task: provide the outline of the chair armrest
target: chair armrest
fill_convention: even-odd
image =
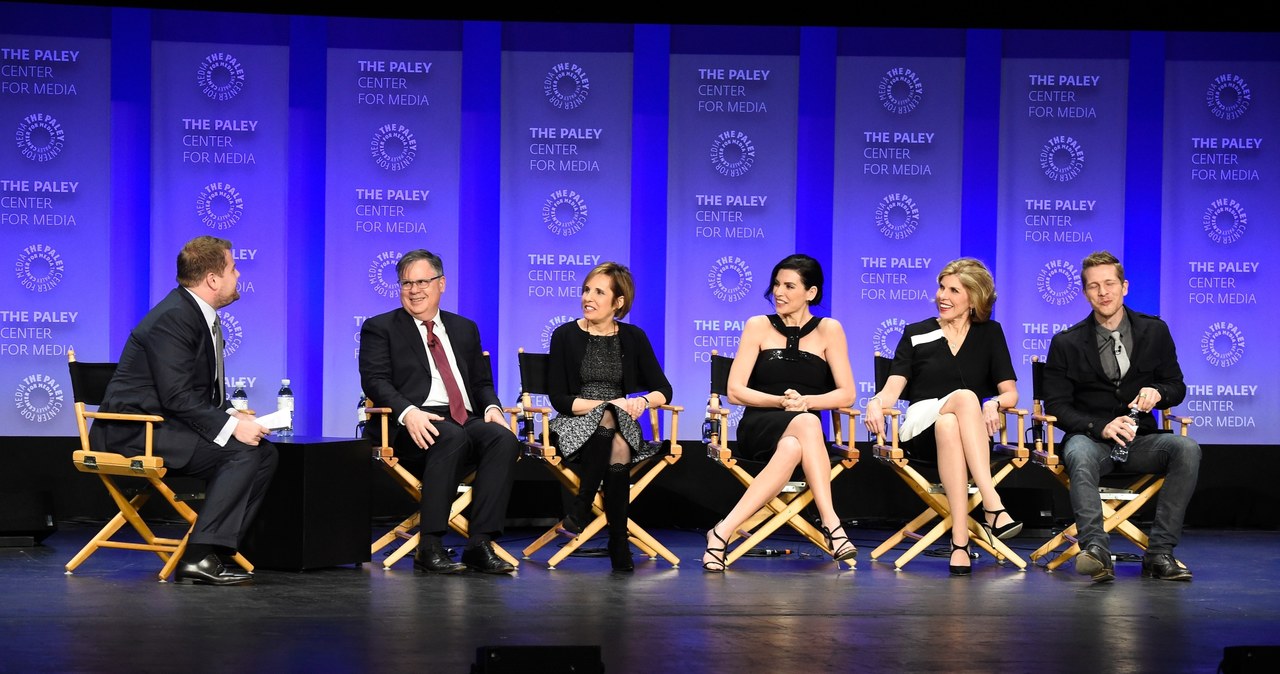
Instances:
[[[1189,428],[1193,425],[1193,418],[1179,415],[1172,409],[1161,411],[1161,427],[1167,431],[1173,431],[1172,424],[1175,423],[1179,424],[1178,433],[1183,436],[1187,436]]]
[[[83,415],[87,418],[120,421],[149,422],[156,423],[163,422],[164,418],[158,415],[125,413],[117,413],[92,411],[86,411]]]

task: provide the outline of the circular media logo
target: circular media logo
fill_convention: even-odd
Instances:
[[[1241,204],[1231,198],[1220,198],[1213,201],[1206,210],[1202,219],[1203,228],[1207,236],[1214,242],[1220,244],[1228,244],[1233,243],[1242,237],[1247,227],[1247,216]]]
[[[46,162],[58,156],[62,150],[65,142],[65,132],[56,118],[44,113],[34,113],[22,119],[17,128],[15,138],[20,153],[26,159],[38,162]]]
[[[219,319],[222,325],[224,336],[224,359],[235,353],[242,344],[244,336],[243,326],[235,316],[229,312],[223,310],[218,312]]]
[[[41,423],[50,421],[58,416],[64,405],[64,392],[56,380],[47,374],[33,374],[23,378],[15,391],[15,405],[20,416],[27,421]]]
[[[712,265],[708,273],[708,283],[715,297],[722,302],[736,302],[742,299],[752,290],[752,272],[745,260],[736,256],[725,256],[716,260]]]
[[[544,79],[543,85],[544,93],[550,103],[557,108],[567,110],[575,109],[584,103],[590,91],[590,81],[585,72],[581,67],[573,63],[564,62],[554,65]]]
[[[892,193],[885,196],[876,206],[874,221],[876,227],[883,236],[892,240],[901,240],[912,236],[919,227],[920,220],[918,207],[909,196],[901,193]]]
[[[586,225],[588,217],[588,208],[581,195],[570,189],[560,189],[551,193],[544,203],[541,212],[542,221],[553,234],[565,236],[571,236],[577,233]]]
[[[922,83],[918,75],[908,68],[899,67],[888,70],[878,84],[878,96],[881,103],[889,112],[902,115],[912,112],[920,103],[923,92]]]
[[[1064,182],[1070,181],[1078,177],[1084,166],[1085,155],[1082,147],[1072,137],[1059,135],[1049,140],[1041,149],[1039,158],[1041,167],[1047,177],[1055,181]]]
[[[245,73],[243,68],[234,56],[223,52],[216,52],[208,55],[199,66],[196,77],[198,88],[209,98],[216,101],[226,101],[236,97],[243,89],[245,82]]]
[[[396,266],[403,254],[397,251],[383,251],[375,256],[367,270],[367,274],[370,285],[378,295],[394,299],[399,297],[400,293],[399,280],[396,270]]]
[[[1054,306],[1062,306],[1070,303],[1077,297],[1081,290],[1079,274],[1072,263],[1061,259],[1048,261],[1037,273],[1037,289],[1043,301]]]
[[[377,166],[386,170],[397,171],[404,169],[412,163],[416,157],[417,149],[417,140],[413,133],[405,126],[397,123],[391,123],[378,128],[371,140],[370,147],[371,153]]]
[[[576,321],[575,317],[561,314],[553,317],[544,325],[540,332],[540,342],[541,348],[544,353],[549,351],[552,334],[561,325],[571,322]]]
[[[900,318],[891,318],[883,321],[878,325],[872,336],[872,343],[873,351],[883,356],[891,358],[895,355],[897,345],[901,339],[907,321]]]
[[[58,286],[66,273],[64,263],[56,250],[46,244],[34,244],[22,249],[15,264],[15,273],[22,287],[28,290],[41,293],[49,291]]]
[[[243,199],[237,189],[228,183],[222,182],[214,182],[205,186],[197,197],[196,206],[196,211],[200,220],[204,225],[213,229],[222,230],[228,229],[238,223],[243,215]]]
[[[751,140],[745,133],[731,129],[720,134],[713,143],[710,149],[710,158],[717,171],[723,175],[731,177],[741,176],[750,170],[754,162],[756,150]]]
[[[1234,120],[1244,115],[1247,111],[1251,102],[1251,91],[1247,82],[1240,76],[1228,72],[1215,77],[1206,91],[1206,102],[1211,113],[1216,117],[1226,120]]]
[[[1211,324],[1202,336],[1200,344],[1202,353],[1207,363],[1214,366],[1223,368],[1233,366],[1242,358],[1245,346],[1245,339],[1239,328],[1230,322],[1221,321]]]

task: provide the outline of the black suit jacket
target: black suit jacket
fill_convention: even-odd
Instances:
[[[1118,386],[1104,373],[1095,335],[1096,322],[1092,313],[1083,320],[1052,338],[1044,371],[1043,392],[1046,412],[1057,417],[1057,426],[1068,434],[1083,433],[1100,442],[1102,429],[1115,418],[1128,414],[1127,404],[1135,398],[1141,387],[1152,387],[1159,391],[1161,399],[1156,408],[1167,409],[1182,402],[1186,394],[1186,387],[1177,358],[1176,349],[1167,324],[1158,317],[1130,310],[1126,306],[1125,310],[1132,328],[1134,345],[1130,358],[1130,368]],[[1139,418],[1140,432],[1152,432],[1156,428],[1154,417],[1147,412]]]
[[[401,307],[367,319],[362,325],[359,358],[359,368],[363,391],[376,406],[392,408],[392,420],[398,419],[408,406],[420,406],[430,394],[432,379],[428,352],[424,343],[420,323]],[[438,316],[448,336],[461,377],[459,384],[466,389],[474,413],[481,416],[489,405],[502,406],[494,390],[491,368],[483,353],[478,327],[473,321],[453,313],[440,311]],[[393,443],[401,427],[396,423],[390,432],[389,443]]]
[[[213,441],[228,421],[229,401],[215,402],[222,383],[216,381],[215,347],[210,328],[191,293],[179,286],[154,306],[130,334],[99,410],[105,412],[155,414],[165,417],[165,422],[157,425],[154,440],[155,453],[164,458],[167,466],[177,469],[186,465],[199,443]],[[91,432],[91,445],[96,449],[135,455],[144,452],[145,430],[140,423],[95,420]]]

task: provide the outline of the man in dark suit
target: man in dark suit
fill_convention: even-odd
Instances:
[[[1171,554],[1181,535],[1185,510],[1195,488],[1202,449],[1192,438],[1158,431],[1151,409],[1166,410],[1184,400],[1186,388],[1168,325],[1158,317],[1126,309],[1123,300],[1129,290],[1122,266],[1116,257],[1103,250],[1084,258],[1081,274],[1084,292],[1092,307],[1091,315],[1052,338],[1044,373],[1045,412],[1057,417],[1057,424],[1065,433],[1062,455],[1070,478],[1070,496],[1082,549],[1075,561],[1076,571],[1100,583],[1115,579],[1108,535],[1103,528],[1099,478],[1120,465],[1133,472],[1164,474],[1167,481],[1157,497],[1157,509],[1142,566],[1142,576],[1167,580],[1190,581],[1193,574]],[[1132,409],[1139,411],[1136,427],[1129,416]]]
[[[420,249],[405,254],[397,264],[401,307],[367,319],[362,326],[359,359],[362,389],[377,406],[390,407],[396,421],[389,443],[407,466],[422,465],[421,540],[413,565],[430,573],[458,573],[468,568],[487,573],[511,573],[514,567],[496,555],[491,540],[502,531],[520,444],[505,421],[500,402],[494,390],[491,369],[482,351],[478,327],[473,321],[438,308],[447,284],[441,259],[432,252]],[[470,516],[469,538],[460,564],[452,561],[442,546],[462,464],[477,466]]]
[[[215,311],[238,300],[237,271],[228,240],[203,235],[186,243],[177,258],[177,279],[180,285],[154,306],[130,334],[98,411],[106,412],[156,414],[166,418],[154,431],[154,449],[172,473],[206,480],[206,495],[182,558],[175,570],[175,580],[214,585],[230,585],[248,582],[252,577],[230,561],[255,515],[277,466],[278,452],[264,437],[270,430],[257,423],[253,416],[233,409],[225,393],[224,380],[219,377],[221,325]],[[93,449],[135,455],[144,453],[145,431],[139,423],[126,424],[99,419],[92,424],[90,439]]]

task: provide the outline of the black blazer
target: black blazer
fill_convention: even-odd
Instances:
[[[561,325],[553,332],[550,343],[548,371],[548,399],[554,409],[563,414],[572,414],[572,404],[581,388],[580,368],[586,352],[587,333],[580,328],[575,320]],[[654,391],[662,393],[669,403],[672,399],[672,387],[660,366],[650,342],[642,329],[632,324],[617,322],[622,357],[623,391],[629,393]]]
[[[362,390],[376,406],[392,408],[392,420],[398,419],[409,406],[421,405],[430,393],[432,379],[428,352],[424,343],[419,322],[401,307],[367,319],[362,325],[359,360]],[[477,325],[471,320],[450,312],[440,311],[438,316],[448,336],[461,377],[459,385],[465,387],[475,414],[482,416],[489,405],[502,406],[494,389],[491,369],[484,357]],[[401,427],[396,423],[387,442],[392,442]]]
[[[215,402],[223,384],[216,381],[215,347],[210,328],[191,293],[179,286],[154,306],[130,334],[119,360],[116,372],[107,388],[100,411],[122,413],[157,414],[165,417],[165,422],[156,426],[154,441],[155,453],[164,458],[168,467],[181,468],[189,461],[198,443],[213,441],[227,423],[230,401]],[[140,423],[94,420],[90,437],[93,449],[136,455],[144,452],[145,430]]]
[[[1167,409],[1183,402],[1187,389],[1177,358],[1176,349],[1167,324],[1158,317],[1124,308],[1132,328],[1134,345],[1130,358],[1130,368],[1117,387],[1104,372],[1095,336],[1096,321],[1092,313],[1083,320],[1052,338],[1044,371],[1043,391],[1046,412],[1057,417],[1057,426],[1068,434],[1083,433],[1101,442],[1100,431],[1114,419],[1128,413],[1127,403],[1134,399],[1141,387],[1153,387],[1160,393],[1159,409]],[[1156,428],[1154,417],[1147,412],[1139,418],[1139,432],[1153,432]]]

